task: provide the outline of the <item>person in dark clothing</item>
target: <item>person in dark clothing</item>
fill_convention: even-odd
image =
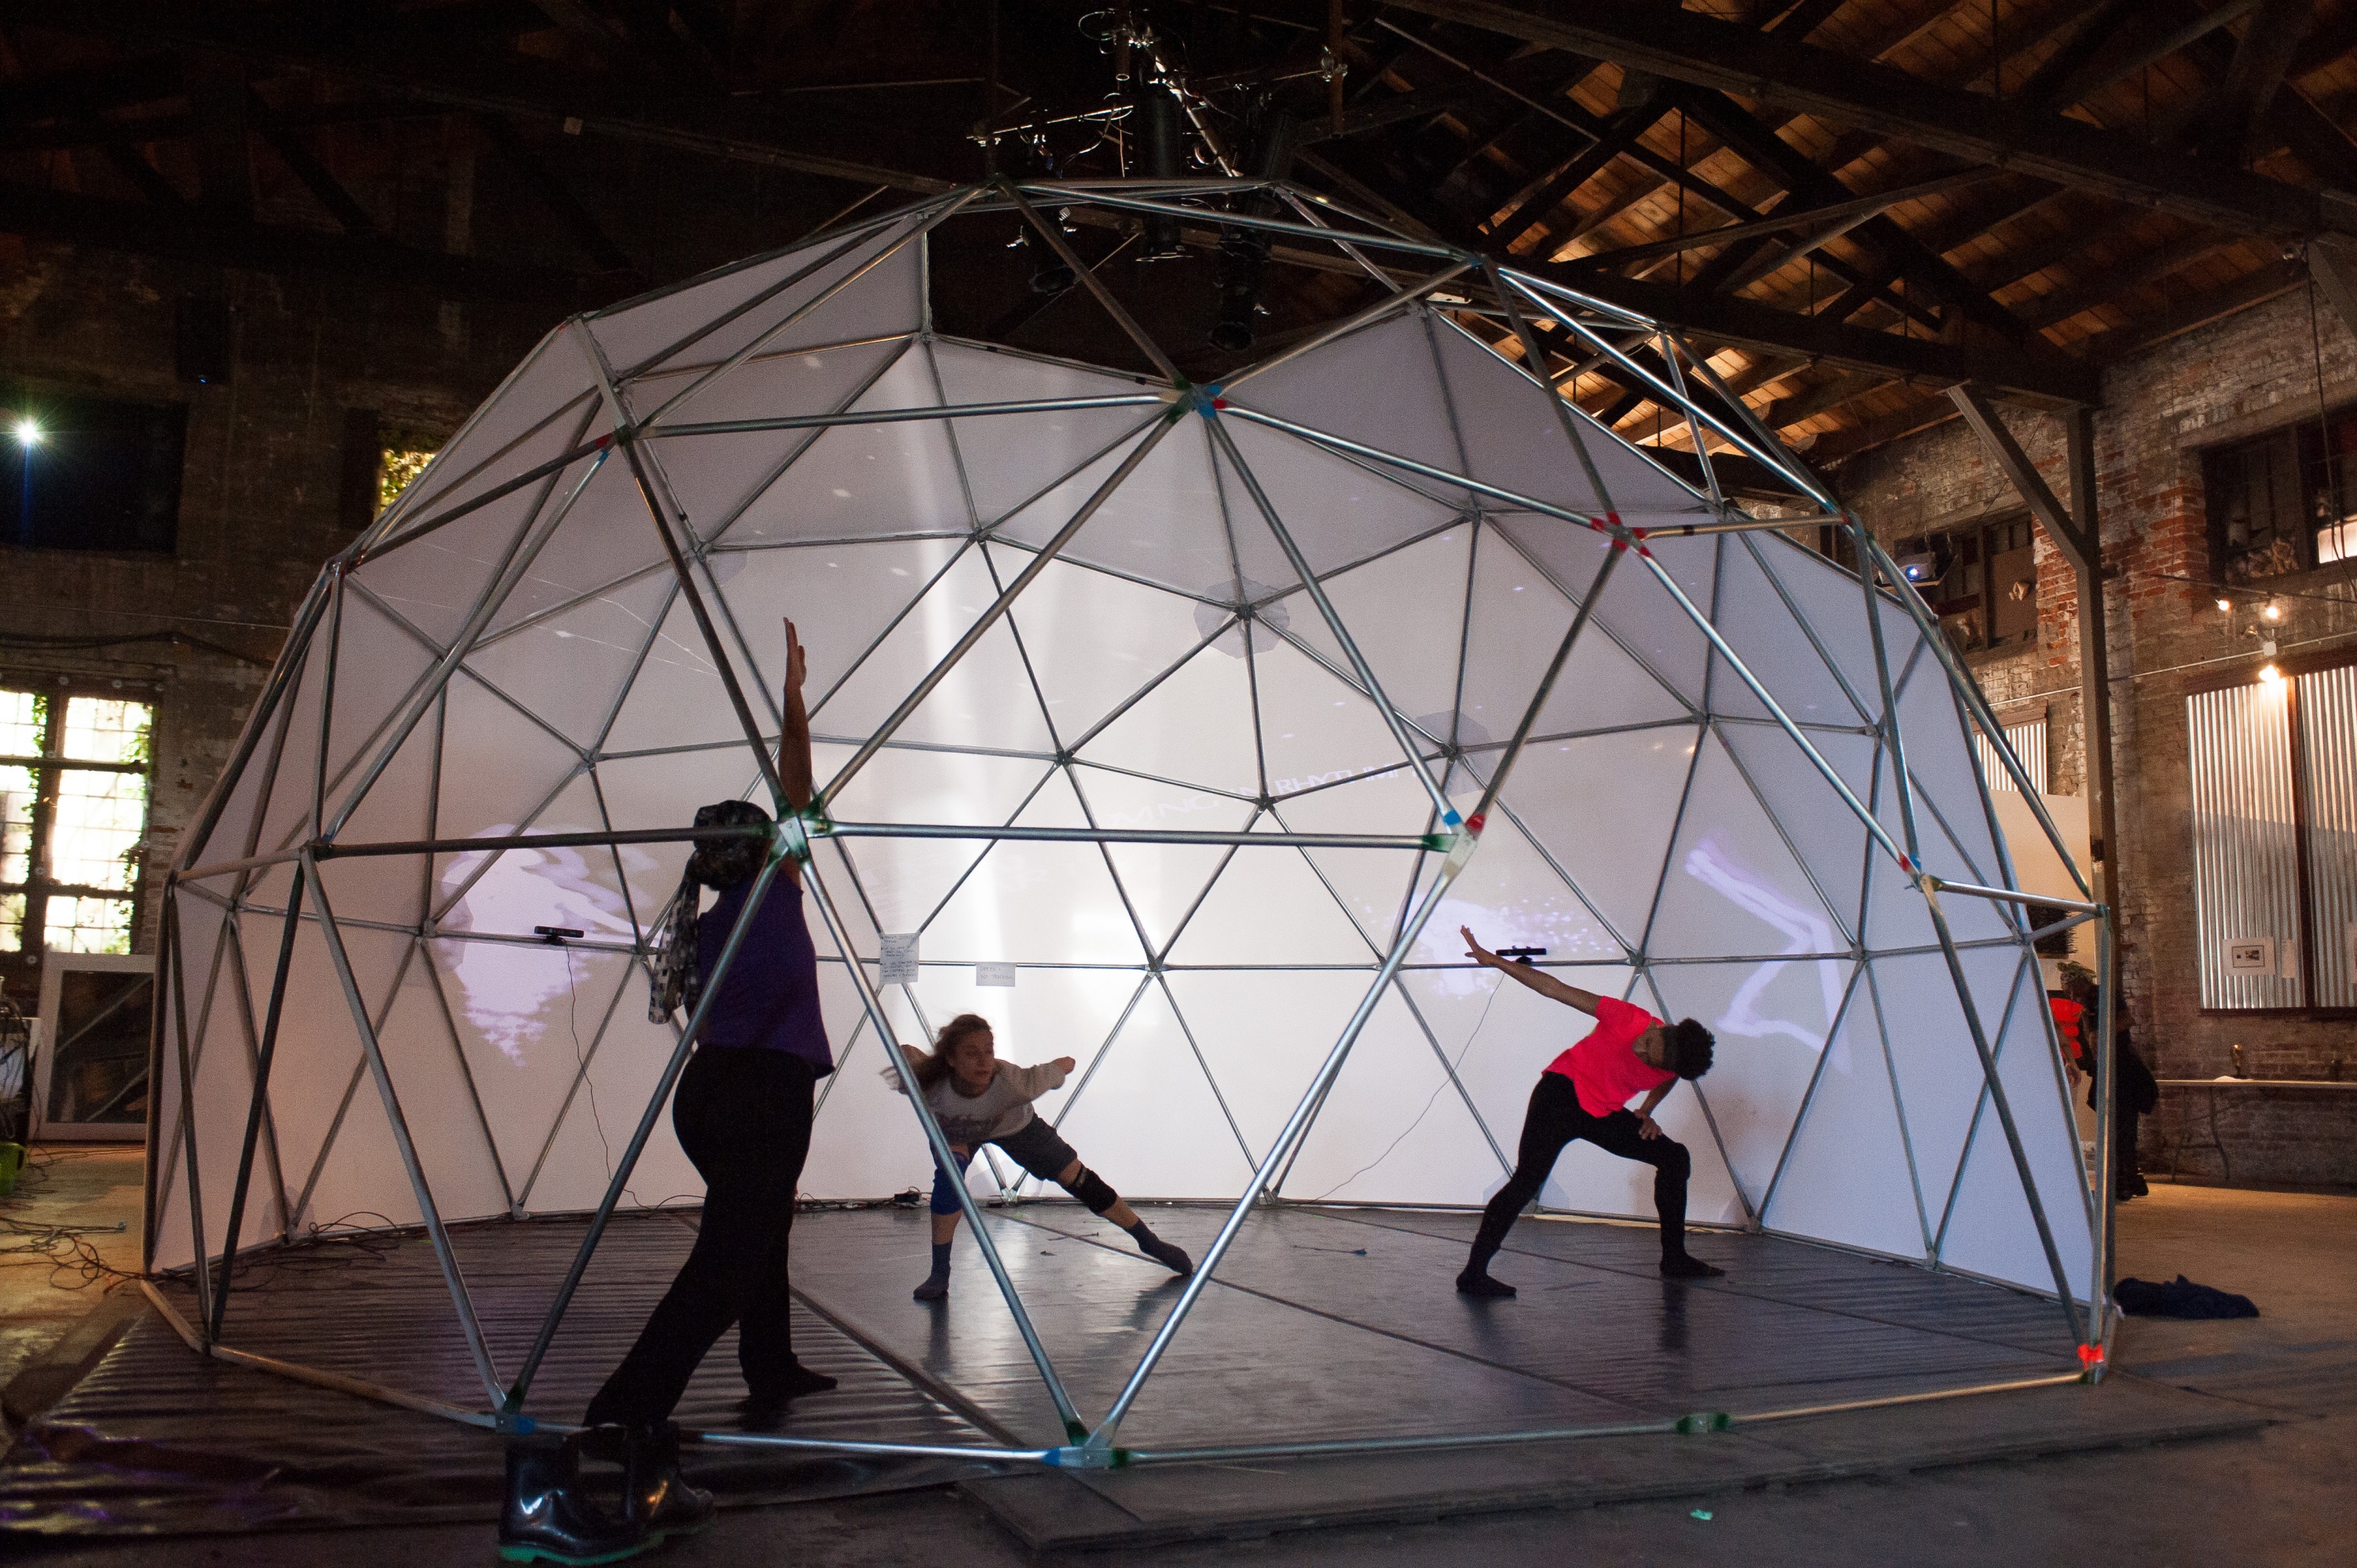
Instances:
[[[2114,1039],[2117,1090],[2114,1099],[2115,1118],[2112,1143],[2115,1200],[2123,1201],[2148,1195],[2148,1187],[2139,1170],[2137,1148],[2140,1118],[2158,1107],[2158,1083],[2133,1044],[2127,1007],[2123,997],[2115,1005]],[[2093,1049],[2100,992],[2089,972],[2078,968],[2076,974],[2066,972],[2066,993],[2083,1010],[2088,1107],[2101,1112],[2099,1058]]]
[[[673,1410],[704,1356],[732,1325],[739,1329],[739,1361],[748,1392],[739,1407],[749,1427],[771,1425],[791,1399],[834,1388],[835,1381],[800,1364],[791,1347],[788,1262],[796,1187],[809,1147],[816,1079],[834,1070],[821,1013],[814,948],[806,924],[798,864],[788,858],[772,879],[710,1004],[673,1101],[673,1128],[707,1188],[694,1249],[626,1357],[588,1404],[582,1442],[551,1459],[521,1444],[511,1450],[511,1493],[500,1532],[502,1558],[576,1564],[611,1562],[709,1523],[713,1500],[681,1477]],[[743,839],[701,843],[688,862],[691,882],[720,889],[716,905],[694,921],[694,970],[707,983],[767,860],[767,843]],[[789,620],[779,772],[789,805],[803,810],[813,797],[810,735],[803,698],[805,654]],[[577,1493],[577,1454],[620,1457],[624,1466],[624,1520],[605,1520]],[[701,809],[697,823],[768,822],[768,813],[745,801]]]
[[[1684,1224],[1690,1157],[1686,1147],[1663,1134],[1651,1113],[1680,1079],[1697,1079],[1709,1069],[1714,1042],[1711,1033],[1691,1018],[1672,1026],[1629,1004],[1569,986],[1527,964],[1512,962],[1481,947],[1469,929],[1462,929],[1469,956],[1540,993],[1597,1018],[1595,1029],[1548,1066],[1531,1095],[1514,1172],[1488,1203],[1467,1263],[1455,1283],[1461,1294],[1511,1298],[1516,1290],[1488,1274],[1488,1265],[1523,1209],[1540,1191],[1564,1147],[1583,1138],[1614,1155],[1653,1166],[1663,1276],[1685,1279],[1719,1275],[1722,1272],[1685,1251]],[[1646,1097],[1636,1112],[1626,1109],[1627,1099],[1641,1090]]]

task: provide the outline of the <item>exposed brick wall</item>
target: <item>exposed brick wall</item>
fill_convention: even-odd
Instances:
[[[339,516],[345,411],[364,408],[425,431],[450,431],[551,322],[524,310],[466,313],[468,329],[453,339],[437,302],[350,284],[287,280],[0,239],[0,376],[37,390],[188,404],[177,550],[168,555],[0,549],[0,620],[14,639],[103,639],[176,630],[245,655],[245,659],[163,640],[87,648],[0,646],[0,672],[65,677],[104,692],[114,680],[160,683],[147,876],[154,890],[228,757],[296,606],[325,559],[352,538]],[[230,299],[234,325],[232,371],[224,384],[199,387],[175,378],[175,301],[189,292]],[[35,971],[17,963],[0,967],[9,994],[30,1011]],[[136,947],[151,951],[160,900],[149,898]]]
[[[2255,671],[2263,660],[2243,617],[2220,614],[2212,589],[2201,451],[2357,402],[2357,337],[2304,290],[2177,338],[2108,370],[2095,426],[2098,499],[2106,562],[2121,568],[2105,593],[2121,864],[2118,905],[2124,986],[2139,1043],[2160,1077],[2211,1078],[2230,1069],[2232,1045],[2244,1044],[2249,1069],[2257,1078],[2322,1078],[2337,1056],[2356,1074],[2357,1025],[2292,1017],[2202,1014],[2198,1000],[2186,696],[2197,682]],[[1960,420],[1856,457],[1835,477],[1845,499],[1887,541],[2021,510],[2021,502]],[[2040,629],[2035,648],[1975,657],[1975,674],[2002,716],[2011,704],[2048,703],[2053,783],[2058,793],[2081,793],[2085,775],[2075,586],[2068,564],[2039,531]],[[2357,1185],[2357,1094],[2226,1091],[2218,1118],[2236,1179]],[[2287,598],[2277,646],[2286,655],[2357,648],[2357,607]],[[2008,408],[2006,423],[2058,497],[2071,500],[2061,421]],[[2340,565],[2268,585],[2282,590],[2357,596],[2357,583]],[[2175,1095],[2148,1125],[2147,1161],[2157,1144],[2163,1163],[2178,1121]]]

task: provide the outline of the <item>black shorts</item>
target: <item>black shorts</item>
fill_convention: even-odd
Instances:
[[[1077,1154],[1046,1120],[1036,1116],[1012,1134],[986,1141],[996,1145],[1032,1176],[1051,1183],[1079,1159]],[[974,1152],[970,1149],[954,1179],[938,1166],[930,1207],[932,1214],[944,1215],[960,1212],[953,1180],[962,1180]]]

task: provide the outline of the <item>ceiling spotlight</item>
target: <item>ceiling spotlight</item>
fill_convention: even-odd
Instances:
[[[2260,668],[2259,678],[2263,682],[2273,683],[2279,682],[2282,678],[2279,669],[2273,663],[2269,663]]]
[[[2263,618],[2271,622],[2280,621],[2284,616],[2281,606],[2274,601],[2269,601],[2261,611]]]
[[[2224,597],[2220,597],[2215,601],[2217,608],[2222,612],[2231,612],[2233,608],[2232,601]]]
[[[29,418],[19,419],[13,428],[14,438],[27,450],[40,444],[44,437],[44,433],[37,423]]]

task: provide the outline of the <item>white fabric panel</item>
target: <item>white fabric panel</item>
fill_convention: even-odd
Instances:
[[[1620,940],[1632,949],[1643,941],[1670,847],[1671,822],[1693,765],[1696,731],[1666,726],[1530,746],[1518,761],[1501,798]]]
[[[1850,700],[1827,660],[1809,640],[1810,630],[1822,640],[1848,625],[1864,625],[1863,604],[1849,618],[1824,628],[1803,628],[1740,536],[1720,536],[1717,542],[1720,578],[1714,624],[1747,667],[1794,724],[1857,725],[1870,723],[1872,710]],[[1730,669],[1722,668],[1714,689],[1714,712],[1769,718],[1769,709]],[[1875,687],[1857,688],[1860,699]]]
[[[1446,714],[1458,706],[1458,675],[1465,636],[1466,594],[1476,526],[1466,522],[1323,579],[1321,585],[1386,697],[1406,716]],[[1339,670],[1351,671],[1349,657],[1307,594],[1297,591],[1280,601],[1288,634]]]
[[[1870,960],[1879,988],[1883,1023],[1890,1047],[1900,1100],[1926,1206],[1935,1229],[1960,1166],[1974,1112],[1982,1097],[1984,1081],[1980,1062],[1944,959],[1935,952]],[[2018,950],[1975,948],[1960,955],[1982,1026],[1993,1041],[1997,1036],[2022,961]]]
[[[609,452],[597,460],[566,470],[562,487],[551,498],[542,515],[563,514],[549,540],[530,557],[485,628],[486,640],[515,624],[626,582],[635,574],[668,567],[668,558],[646,500],[627,462]],[[425,551],[435,536],[404,549]]]
[[[364,561],[350,574],[352,583],[365,587],[441,651],[449,646],[517,560],[536,524],[548,520],[594,478],[601,478],[612,465],[589,456],[539,483],[517,489],[447,524],[401,541]],[[524,564],[529,570],[540,558],[534,552]]]
[[[434,662],[432,652],[360,595],[347,592],[341,610],[335,690],[329,708],[325,794],[330,821],[361,781],[358,775],[394,736],[389,723],[402,711]]]
[[[674,595],[658,630],[653,634],[606,737],[604,749],[611,753],[714,746],[745,747],[745,733],[692,609],[683,596]],[[759,691],[744,690],[747,703],[764,729],[771,710]],[[747,684],[745,668],[737,664],[740,689]],[[778,637],[776,629],[761,626],[757,629]]]
[[[1717,1035],[1714,1067],[1697,1085],[1712,1107],[1727,1161],[1754,1207],[1762,1199],[1827,1040],[1851,967],[1846,961],[1821,961],[1788,963],[1663,965],[1648,972],[1660,1003],[1641,992],[1637,1001],[1671,1020],[1692,1015]],[[1702,1168],[1704,1149],[1695,1147],[1696,1169]]]
[[[1688,705],[1700,707],[1711,651],[1706,638],[1639,560],[1623,560],[1608,582],[1592,618],[1597,626],[1659,683]],[[1584,598],[1610,548],[1602,534],[1553,519],[1501,518],[1497,528],[1566,594]],[[1675,549],[1678,567],[1690,569],[1695,560],[1695,546],[1708,546],[1707,541],[1663,541],[1652,547],[1666,560]],[[1576,727],[1558,724],[1549,717],[1549,728]]]
[[[1372,963],[1361,971],[1172,972],[1168,986],[1254,1160],[1265,1157],[1374,978]],[[1237,1149],[1235,1135],[1223,1120],[1204,1129],[1208,1140],[1214,1126],[1225,1152]],[[1242,1178],[1229,1191],[1241,1194]]]
[[[1421,307],[1357,331],[1254,379],[1237,391],[1236,403],[1453,475],[1470,472],[1448,394],[1435,371],[1432,319]],[[1454,508],[1474,504],[1471,491],[1420,479]],[[1367,389],[1380,387],[1384,395],[1370,396]]]
[[[1167,779],[1208,789],[1252,798],[1260,794],[1259,759],[1253,737],[1251,678],[1243,663],[1209,647],[1188,660],[1079,749],[1082,762]]]
[[[1293,435],[1232,420],[1223,426],[1261,496],[1257,499],[1222,453],[1220,467],[1235,480],[1226,487],[1239,542],[1265,536],[1277,553],[1283,551],[1263,509],[1262,497],[1312,571],[1318,577],[1448,525],[1460,511],[1459,502],[1426,494]],[[1292,581],[1291,575],[1264,580]]]
[[[1186,419],[1165,434],[1065,548],[1061,557],[1194,596],[1224,591],[1237,577],[1240,548],[1243,575],[1278,587],[1294,581],[1261,527],[1246,532],[1241,513],[1232,525],[1200,420]],[[1142,442],[1152,438],[1154,417],[1136,421],[1136,433],[1077,471],[1034,470],[1037,495],[996,524],[995,538],[1042,547],[1084,507]]]
[[[1179,965],[1327,964],[1376,963],[1381,959],[1297,848],[1239,848],[1171,949],[1170,961]]]
[[[1057,1118],[1058,1130],[1116,1189],[1135,1197],[1230,1197],[1241,1194],[1252,1173],[1172,1006],[1157,985],[1148,990],[1099,1059],[1084,1092]],[[1240,1104],[1232,1090],[1228,1103]]]
[[[1409,769],[1402,768],[1291,796],[1275,805],[1274,813],[1287,830],[1303,833],[1333,832],[1422,833],[1431,826],[1434,814],[1429,797]],[[1317,849],[1307,854],[1353,921],[1382,948],[1405,912],[1404,899],[1426,857],[1405,852],[1376,852]]]
[[[1074,472],[1129,436],[1156,411],[1146,407],[1126,406],[962,419],[947,424],[976,511],[983,521],[995,521],[1035,497],[1048,478]],[[942,340],[928,346],[943,403],[956,406],[1068,399],[1161,395],[1168,391],[1143,380],[1051,362],[978,345]]]
[[[180,983],[188,998],[188,1053],[194,1071],[195,1143],[201,1207],[209,1229],[205,1251],[217,1254],[230,1204],[253,1084],[251,1048],[235,991],[240,983],[223,910],[183,887],[176,892],[183,944],[181,960],[189,969]],[[156,1090],[163,1108],[161,1149],[149,1157],[170,1162],[155,1173],[158,1202],[155,1264],[163,1269],[192,1262],[199,1253],[188,1201],[188,1143],[180,1126],[181,1086],[178,1019],[167,998],[162,1069]],[[256,1238],[274,1234],[278,1221],[267,1176],[259,1169],[246,1231]],[[210,1007],[203,1005],[208,988],[214,994]],[[215,953],[222,955],[216,980]]]
[[[1187,657],[1227,616],[1216,607],[1147,587],[1060,559],[1049,563],[1009,612],[1056,736],[1066,745],[1078,740],[1159,674]],[[984,547],[1002,583],[1011,580],[1029,564],[1031,555],[1013,549]],[[1228,638],[1213,645],[1226,650]]]
[[[1838,952],[1848,947],[1826,907],[1717,736],[1707,734],[1701,742],[1676,843],[1664,870],[1649,953],[1674,958]]]
[[[650,907],[632,908],[617,868],[620,846],[528,846],[442,856],[433,897],[441,931],[533,940],[534,929],[542,925],[584,931],[592,941],[629,944],[654,910]],[[604,831],[593,781],[585,774],[573,779],[530,826],[529,832],[557,833]]]
[[[414,1223],[419,1216],[413,1192],[386,1126],[382,1101],[364,1067],[358,1032],[319,926],[307,908],[296,940],[270,1084],[271,1105],[290,1203],[299,1198],[304,1185],[318,1173],[310,1209],[289,1218],[299,1231],[361,1209],[386,1215],[397,1223]],[[343,941],[362,1001],[372,1021],[384,1015],[412,939],[393,933],[342,927]],[[242,924],[257,1027],[264,1017],[284,920],[250,915]],[[338,1158],[347,1126],[362,1129],[352,1149]],[[209,1205],[208,1222],[218,1224]]]
[[[1469,1205],[1481,1203],[1501,1176],[1498,1161],[1414,1015],[1394,990],[1387,993],[1346,1061],[1303,1145],[1284,1195],[1299,1201],[1439,1202]]]
[[[2090,1257],[2087,1224],[2088,1184],[2078,1153],[2077,1122],[2048,1021],[2050,1015],[2040,975],[2034,964],[2023,972],[2011,996],[2013,1014],[1996,1049],[1998,1076],[2030,1165],[2038,1194],[2074,1291],[2083,1298]],[[2031,1223],[2013,1156],[1993,1102],[1984,1090],[1976,1132],[1965,1157],[1941,1254],[1943,1263],[2002,1278],[2051,1281],[2051,1271]],[[2006,1000],[1986,990],[1979,994],[1986,1028],[1995,1034]]]
[[[584,750],[598,746],[678,590],[675,577],[667,570],[646,573],[477,646],[464,666]]]
[[[531,1208],[537,1212],[587,1209],[601,1202],[618,1161],[674,1049],[677,1039],[669,1026],[649,1024],[644,1015],[644,976],[635,973],[622,980],[620,1001],[579,1090],[576,1092],[532,1194]],[[679,1146],[667,1112],[661,1115],[619,1202],[627,1208],[652,1208],[702,1197],[703,1183]],[[562,1010],[562,993],[553,1022],[557,1049],[574,1053],[573,1032]],[[573,1068],[587,1050],[593,1026],[586,1017],[579,1029],[582,1047],[565,1066]],[[587,1015],[592,996],[600,993],[584,976],[580,983],[581,1012]]]
[[[256,760],[266,768],[276,761],[269,776],[269,795],[262,810],[260,832],[255,840],[256,852],[266,854],[284,848],[309,834],[318,767],[329,639],[319,634],[298,654],[303,672],[289,685],[286,702],[290,711],[282,744],[274,736],[265,742]]]
[[[1868,858],[1884,862],[1878,875],[1897,875],[1882,848],[1870,841],[1865,825],[1803,752],[1781,729],[1764,725],[1727,725],[1718,732],[1730,759],[1739,764],[1757,797],[1810,867],[1837,918],[1836,935],[1858,931]],[[1870,736],[1812,732],[1811,744],[1862,802],[1870,797],[1877,745]]]
[[[430,837],[435,733],[429,721],[417,726],[383,772],[379,782],[346,822],[339,841],[350,843],[414,842]],[[347,856],[320,863],[338,918],[370,921],[414,929],[426,918],[430,884],[425,855]]]
[[[1907,1176],[1909,1162],[1872,998],[1860,979],[1840,1028],[1832,1036],[1813,1089],[1794,1131],[1781,1176],[1762,1219],[1768,1229],[1829,1239],[1896,1256],[1920,1258],[1926,1254],[1926,1231],[1914,1185]],[[1862,1181],[1863,1170],[1878,1174]]]
[[[1459,929],[1469,928],[1492,950],[1507,946],[1544,948],[1548,964],[1618,961],[1627,954],[1587,902],[1553,870],[1507,814],[1495,812],[1482,832],[1473,860],[1452,886],[1420,935],[1411,961],[1424,965],[1463,962],[1465,950]],[[1387,919],[1398,915],[1396,906],[1383,912]],[[1394,904],[1401,877],[1394,876]]]
[[[924,959],[969,965],[988,962],[1143,963],[1141,944],[1097,844],[1011,840],[993,843],[974,872],[924,928]],[[1016,822],[1024,826],[1078,826],[1083,821],[1069,782],[1053,777]]]
[[[848,410],[856,398],[861,408],[932,405],[933,400],[922,380],[903,375],[870,392],[871,385],[909,351],[908,339],[898,339],[791,354],[767,355],[748,361],[722,377],[651,430],[662,438],[641,444],[640,454],[658,471],[701,540],[717,539],[783,470],[822,435],[824,427],[786,428],[708,435],[663,435],[666,426],[834,414]],[[738,539],[763,533],[765,525],[749,522]]]
[[[968,550],[958,556],[867,657],[811,713],[813,733],[864,738],[872,735],[977,622],[1002,591],[979,552]],[[894,740],[1051,754],[1054,748],[1013,633],[1002,617],[895,732]],[[758,632],[773,650],[781,639],[770,623]]]
[[[1047,765],[1027,758],[888,751],[880,752],[834,805],[844,820],[923,822],[998,826],[1008,823],[1051,780]],[[842,841],[840,847],[856,867],[860,891],[887,931],[915,931],[989,848],[986,840],[864,838]]]
[[[778,432],[753,438],[792,464],[747,499],[731,499],[724,490],[704,499],[706,515],[697,519],[710,536],[737,545],[963,531],[972,522],[943,422],[929,420],[847,424],[830,427],[802,446],[803,433]],[[856,411],[939,406],[937,392],[922,356],[906,352],[850,406]]]
[[[1778,532],[1742,535],[1752,568],[1762,571],[1772,594],[1778,587],[1813,632],[1824,653],[1865,708],[1865,723],[1872,723],[1880,716],[1880,694],[1864,592],[1857,576]],[[1894,680],[1920,638],[1899,607],[1882,602],[1886,650]]]
[[[1254,652],[1251,671],[1270,794],[1281,800],[1341,779],[1400,768],[1406,757],[1375,704],[1352,684],[1287,642]],[[1396,820],[1386,831],[1416,832],[1422,825]]]
[[[885,542],[851,542],[749,550],[718,549],[708,559],[709,577],[699,582],[709,601],[717,599],[750,653],[753,671],[744,676],[748,701],[767,723],[781,685],[784,646],[780,620],[791,618],[804,650],[807,671],[806,703],[816,710],[963,549],[959,541],[938,538]],[[834,734],[831,721],[816,725],[820,733]]]
[[[474,1106],[464,1062],[435,993],[436,981],[422,955],[413,955],[379,1031],[380,1047],[436,1208],[444,1221],[500,1216],[508,1212],[497,1165]],[[372,1083],[362,1085],[361,1096],[377,1100]],[[593,1024],[598,1012],[585,1001],[583,1009]],[[586,962],[576,960],[587,980],[592,972]]]
[[[903,243],[915,223],[902,217],[846,248],[839,236],[726,268],[635,303],[627,303],[588,318],[589,329],[617,376],[640,375],[651,370],[716,365],[758,343],[762,353],[916,330],[921,322],[921,250]],[[658,398],[640,400],[642,414],[673,393],[666,389]]]
[[[1577,414],[1584,447],[1609,493],[1599,500],[1544,392],[1530,377],[1449,323],[1437,330],[1439,356],[1450,396],[1471,456],[1471,477],[1537,500],[1588,515],[1615,508],[1625,522],[1644,527],[1693,518],[1707,511],[1706,501],[1620,440]]]
[[[1098,768],[1077,768],[1071,779],[1092,819],[1100,828],[1134,831],[1243,832],[1256,813],[1248,802]],[[1223,846],[1115,844],[1106,846],[1114,872],[1149,941],[1158,950],[1168,946],[1183,918],[1203,895],[1229,856]]]
[[[578,328],[569,323],[550,333],[500,388],[439,451],[425,471],[407,486],[378,525],[380,537],[398,540],[570,450],[595,433],[602,417],[594,369],[585,353]]]

